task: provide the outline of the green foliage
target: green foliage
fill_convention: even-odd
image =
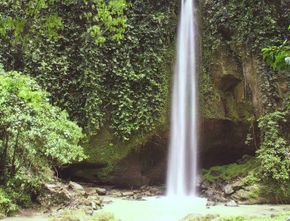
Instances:
[[[261,163],[261,172],[262,176],[268,180],[280,183],[289,183],[290,175],[290,158],[289,154],[290,150],[290,145],[288,140],[284,136],[283,125],[285,130],[285,125],[287,122],[287,116],[288,112],[275,111],[265,115],[259,119],[259,128],[263,131],[261,148],[257,151],[258,157]]]
[[[249,52],[253,51],[257,52],[262,48],[277,41],[285,36],[285,23],[289,22],[289,8],[286,2],[251,0],[247,1],[231,0],[233,1],[221,0],[217,0],[215,1],[212,0],[202,3],[203,17],[203,28],[206,34],[203,36],[206,43],[206,47],[213,49],[217,49],[224,45],[229,45],[233,51],[241,49],[242,47],[248,49]]]
[[[34,76],[41,86],[51,93],[51,99],[54,104],[68,111],[71,119],[76,120],[81,127],[91,134],[95,134],[105,124],[110,127],[118,139],[125,141],[136,135],[147,134],[164,121],[164,113],[167,103],[169,76],[164,70],[164,64],[170,67],[172,55],[166,55],[168,47],[173,42],[175,35],[174,16],[175,3],[170,1],[169,3],[165,0],[156,2],[148,1],[136,1],[128,2],[124,17],[122,16],[124,1],[114,0],[104,4],[99,1],[89,1],[85,4],[76,3],[54,2],[53,12],[61,17],[63,26],[58,32],[59,36],[56,40],[49,38],[46,33],[39,29],[38,37],[32,38],[27,43],[25,48],[9,45],[5,39],[0,40],[4,47],[0,49],[2,60],[6,68],[22,70],[27,74]],[[114,32],[114,26],[119,27],[117,20],[122,18],[126,20],[126,30],[113,36],[108,33]],[[100,25],[97,21],[90,24],[90,20],[111,20],[110,16],[114,18],[110,24]],[[105,36],[106,41],[102,44],[90,35]],[[11,9],[11,13],[19,13]],[[103,7],[98,7],[94,4],[99,4]],[[98,13],[92,13],[98,8]],[[112,30],[106,33],[102,30]]]
[[[282,213],[278,215],[272,215],[271,217],[267,216],[255,217],[229,217],[221,218],[220,221],[280,221],[287,220],[288,216],[289,218],[289,213]]]
[[[212,80],[205,67],[203,67],[202,70],[200,77],[199,85],[200,101],[201,113],[202,113],[204,117],[211,118],[222,118],[224,117],[220,110],[220,105],[221,98],[217,90],[214,85]]]
[[[273,69],[276,70],[281,70],[286,69],[290,70],[290,46],[286,45],[287,43],[287,41],[285,41],[282,45],[278,46],[274,46],[266,48],[263,48],[262,52],[263,54],[263,59],[264,59],[266,63],[270,64]]]
[[[286,212],[287,213],[282,213],[278,215],[276,215],[269,217],[254,217],[245,219],[245,221],[280,221],[287,220],[288,217],[289,219],[289,215],[290,215],[288,211],[288,213]]]
[[[84,0],[85,5],[91,5],[90,7],[93,9],[97,9],[97,13],[93,15],[91,11],[84,13],[84,17],[89,21],[95,21],[91,25],[87,30],[91,37],[95,38],[95,43],[104,43],[106,40],[105,36],[108,32],[112,34],[111,38],[118,41],[123,38],[126,26],[126,17],[124,16],[124,12],[126,8],[126,0],[111,0],[107,2],[103,0],[96,0],[92,1]]]
[[[47,98],[48,94],[41,89],[36,82],[29,77],[16,72],[6,72],[0,68],[0,145],[0,182],[4,183],[10,190],[16,189],[24,194],[36,191],[42,181],[50,177],[49,168],[62,165],[81,160],[85,158],[82,147],[80,147],[78,143],[83,136],[82,131],[75,123],[68,120],[67,113],[49,103]],[[14,198],[21,199],[20,195]]]
[[[63,212],[60,216],[51,218],[50,221],[84,221],[82,220],[89,221],[119,221],[119,219],[116,219],[113,214],[109,213],[98,213],[91,216],[87,215],[86,214],[84,211],[74,210],[76,211],[70,210],[66,210],[68,211]]]
[[[262,49],[263,58],[265,62],[271,66],[274,70],[286,70],[290,71],[290,45],[288,40],[285,40],[282,45],[277,46],[273,46],[265,48]],[[290,25],[288,28],[289,32],[290,30]]]
[[[269,203],[288,204],[290,203],[290,187],[289,189],[290,182],[288,182],[288,185],[284,183],[284,184],[281,185],[281,183],[278,184],[273,182],[269,183],[269,182],[265,184],[263,183],[263,179],[261,179],[257,185],[258,189],[257,193],[258,193],[259,196],[266,198]]]
[[[271,183],[281,183],[286,185],[290,185],[290,158],[289,154],[290,150],[290,146],[288,134],[289,128],[287,125],[289,121],[290,109],[289,101],[290,95],[288,90],[288,93],[280,104],[280,108],[277,108],[276,102],[267,102],[268,106],[272,106],[272,109],[268,110],[266,114],[259,119],[259,127],[262,132],[262,141],[260,149],[257,151],[258,157],[261,163],[261,173],[264,178]],[[288,60],[290,59],[290,48],[288,40],[285,40],[283,44],[279,46],[273,46],[266,48],[262,48],[263,60],[275,70],[281,71],[275,75],[284,75],[285,79],[288,80],[288,85],[290,85],[290,65]],[[274,80],[270,78],[270,80],[265,81],[264,88],[269,90],[272,81]],[[267,98],[271,98],[272,93],[265,93]],[[288,29],[290,30],[290,25]]]
[[[203,178],[207,181],[212,183],[214,182],[221,181],[225,181],[227,182],[235,179],[236,178],[243,177],[247,177],[247,176],[252,174],[256,168],[257,166],[257,162],[255,158],[253,158],[243,163],[235,163],[226,165],[218,166],[211,167],[210,169],[206,170],[203,171]]]
[[[25,43],[21,46],[26,46],[29,41],[37,39],[44,33],[49,39],[56,39],[60,37],[59,33],[64,27],[64,20],[61,13],[57,10],[57,7],[68,7],[75,6],[79,7],[79,11],[78,15],[80,20],[85,24],[88,36],[92,37],[98,43],[103,43],[106,39],[106,37],[110,37],[115,40],[120,40],[123,36],[126,26],[126,18],[124,15],[124,11],[126,8],[126,0],[109,0],[111,1],[97,0],[90,1],[84,0],[79,1],[73,0],[68,0],[64,1],[56,0],[31,0],[24,2],[19,0],[15,1],[7,0],[0,3],[1,12],[0,21],[0,34],[5,38],[13,37],[9,40],[13,44]]]
[[[243,216],[222,217],[221,217],[214,215],[209,215],[201,217],[190,217],[187,219],[182,220],[185,221],[278,221],[287,220],[288,216],[289,218],[289,213],[280,213],[282,214],[271,216],[272,217],[266,216],[262,216],[260,217],[256,216],[252,217],[248,216],[241,217]]]
[[[0,215],[1,213],[4,214],[10,214],[16,212],[18,208],[16,204],[14,204],[7,193],[0,187]]]

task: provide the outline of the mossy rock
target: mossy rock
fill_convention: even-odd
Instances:
[[[165,163],[167,154],[168,128],[165,126],[159,128],[159,133],[155,132],[144,136],[136,136],[128,142],[124,142],[116,138],[110,130],[105,128],[101,130],[98,134],[90,138],[90,140],[85,149],[86,153],[89,157],[87,161],[71,165],[61,171],[62,177],[101,184],[108,184],[123,187],[138,187],[143,185],[164,183],[165,177]]]
[[[282,204],[290,202],[290,183],[281,184],[276,184],[267,182],[259,177],[258,173],[259,163],[254,156],[243,162],[211,167],[210,169],[203,171],[203,182],[208,184],[210,186],[205,188],[210,188],[214,189],[214,194],[218,195],[222,194],[230,199],[232,199],[244,204],[258,204],[265,203]],[[223,187],[227,185],[229,185],[235,190],[231,193],[227,195],[224,191]],[[206,193],[206,189],[204,192]]]
[[[109,213],[98,213],[91,216],[92,215],[87,215],[84,211],[78,210],[65,210],[61,215],[50,218],[50,220],[48,221],[119,221],[119,219],[115,218],[113,214]]]
[[[210,221],[215,220],[220,216],[214,215],[208,214],[210,215],[201,216],[193,215],[189,215],[183,219],[181,220],[184,221]]]
[[[219,181],[230,181],[240,177],[246,177],[252,171],[256,168],[257,168],[257,162],[255,158],[251,158],[251,159],[247,161],[244,163],[234,163],[226,165],[218,166],[211,167],[211,168],[207,170],[203,170],[203,180],[207,181],[211,183]]]

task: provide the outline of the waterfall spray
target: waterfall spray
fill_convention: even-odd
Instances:
[[[177,44],[176,65],[173,83],[172,112],[171,121],[171,134],[168,160],[167,181],[167,196],[196,196],[197,174],[197,144],[198,140],[197,133],[197,111],[198,107],[197,100],[197,52],[197,18],[194,0],[182,0],[181,5],[181,10]]]

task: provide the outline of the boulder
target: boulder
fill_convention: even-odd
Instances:
[[[225,193],[225,194],[229,195],[233,193],[234,193],[234,189],[233,189],[232,185],[228,184],[226,186],[225,185],[223,189]]]
[[[237,202],[233,200],[230,201],[225,204],[225,206],[230,207],[238,207],[239,206]]]
[[[217,204],[217,202],[211,201],[208,200],[206,204],[206,207],[210,207],[218,205]]]
[[[104,188],[97,187],[96,189],[95,187],[95,192],[100,195],[106,195],[107,194],[107,190]]]
[[[130,191],[126,191],[128,192],[124,192],[123,191],[122,196],[127,197],[135,195],[134,194],[134,192]]]
[[[110,191],[109,195],[116,197],[122,197],[122,192],[117,190],[113,190],[111,191]]]
[[[56,181],[52,184],[44,184],[42,188],[41,194],[39,195],[37,199],[40,204],[45,207],[49,210],[53,212],[54,211],[67,210],[65,209],[76,210],[80,210],[84,211],[88,214],[92,214],[96,210],[102,208],[103,204],[102,200],[95,191],[92,194],[91,188],[87,188],[91,194],[87,194],[83,186],[77,183],[73,182],[69,182],[68,184],[64,184],[60,182]]]
[[[203,216],[195,214],[190,214],[192,215],[189,215],[183,218],[181,221],[216,221],[220,220],[217,218],[220,216],[216,215],[207,215]]]
[[[84,194],[85,192],[85,191],[82,185],[79,184],[75,182],[70,181],[69,184],[69,188],[73,189],[72,190],[81,194]]]
[[[244,201],[249,199],[250,197],[250,192],[243,189],[239,190],[232,195],[232,197],[236,200],[240,202],[240,201]]]
[[[72,198],[72,194],[67,190],[66,186],[60,183],[57,183],[53,184],[44,184],[40,193],[37,198],[37,200],[40,204],[49,208],[49,207],[63,205],[67,205],[71,202]]]

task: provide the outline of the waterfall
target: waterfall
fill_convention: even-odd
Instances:
[[[173,83],[172,110],[171,117],[171,133],[168,160],[167,179],[167,196],[196,196],[197,174],[197,145],[198,141],[197,132],[197,105],[197,51],[197,18],[194,0],[181,0],[181,10],[177,42],[176,65]]]

